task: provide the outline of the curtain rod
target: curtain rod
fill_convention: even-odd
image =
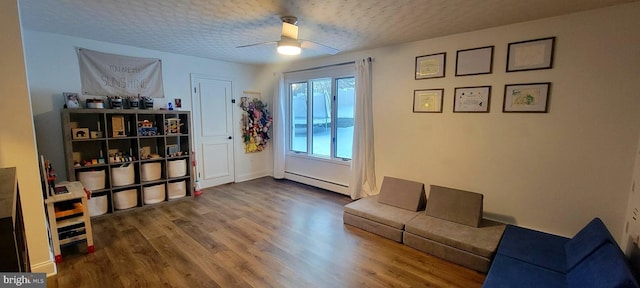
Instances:
[[[290,73],[299,72],[308,71],[326,68],[345,65],[351,64],[355,64],[355,61],[350,61],[348,62],[339,63],[335,64],[332,64],[321,66],[310,68],[297,70],[284,72],[282,73]],[[372,57],[368,57],[364,59],[366,59],[370,62],[374,61]]]

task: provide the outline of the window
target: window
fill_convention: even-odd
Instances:
[[[289,151],[298,154],[305,154],[312,157],[341,160],[350,160],[352,156],[352,149],[354,116],[355,82],[352,65],[350,69],[322,69],[322,71],[307,71],[300,73],[294,73],[285,79],[288,88],[289,110]]]

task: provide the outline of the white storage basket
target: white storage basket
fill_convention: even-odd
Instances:
[[[155,162],[151,163],[145,163],[141,165],[141,180],[144,181],[152,181],[157,180],[161,178],[161,163],[159,162]]]
[[[111,174],[112,186],[122,186],[134,184],[135,180],[134,165],[130,164],[125,167],[117,167],[111,168]]]
[[[167,189],[168,191],[168,198],[171,199],[175,199],[183,197],[186,195],[186,183],[183,179],[183,181],[175,182],[168,183]]]
[[[143,194],[144,204],[152,204],[164,201],[165,199],[165,184],[160,184],[158,185],[143,187]]]
[[[115,209],[119,210],[131,208],[136,206],[137,204],[137,190],[135,189],[128,189],[130,190],[126,190],[117,192],[113,192],[114,204]]]
[[[106,174],[104,169],[99,171],[88,171],[78,172],[78,179],[87,190],[91,191],[103,189],[105,188],[105,176]]]
[[[108,196],[104,195],[102,196],[91,197],[88,201],[88,207],[89,215],[91,216],[95,216],[102,215],[106,213],[108,209]]]
[[[168,161],[168,177],[170,178],[181,177],[186,175],[187,171],[187,164],[186,159],[180,159],[182,160],[178,160]]]

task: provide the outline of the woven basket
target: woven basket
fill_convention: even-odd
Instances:
[[[144,181],[153,181],[157,180],[161,178],[161,163],[159,162],[155,162],[151,163],[146,163],[141,165],[141,180]]]
[[[105,195],[101,196],[99,196],[90,198],[88,201],[88,207],[89,215],[91,216],[95,216],[102,215],[106,213],[108,209],[108,197]]]
[[[105,188],[105,176],[106,174],[104,169],[99,171],[88,171],[78,172],[78,178],[84,187],[86,189],[90,191],[100,190]]]
[[[168,161],[168,177],[170,178],[181,177],[186,175],[187,171],[187,166],[186,159],[182,159],[180,160],[176,160]]]
[[[112,186],[122,186],[134,184],[135,180],[134,165],[131,164],[126,167],[117,167],[111,168],[111,174]]]
[[[130,190],[125,190],[113,193],[114,203],[114,205],[115,209],[119,210],[131,208],[136,206],[138,198],[137,197],[137,190],[135,189],[128,189]]]
[[[168,191],[168,198],[171,199],[175,199],[183,197],[186,195],[186,183],[183,179],[183,181],[175,182],[168,183],[167,189]]]
[[[144,204],[152,204],[164,201],[165,199],[165,184],[161,184],[159,185],[158,185],[143,187],[143,194]]]

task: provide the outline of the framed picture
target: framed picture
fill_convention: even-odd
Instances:
[[[413,113],[442,113],[442,101],[443,97],[444,89],[425,89],[423,90],[414,90],[414,94]]]
[[[456,57],[456,76],[462,76],[486,74],[492,73],[493,55],[494,46],[485,46],[487,47],[482,47],[463,50],[458,50]]]
[[[490,106],[491,86],[479,86],[475,87],[463,87],[455,88],[454,97],[454,105],[453,112],[477,112],[481,113],[484,112],[489,112]]]
[[[174,101],[176,110],[177,109],[183,108],[182,107],[182,103],[181,98],[175,98]]]
[[[523,71],[545,69],[551,69],[553,64],[553,54],[555,37],[546,38],[516,42],[508,44],[507,64],[506,71],[507,72]]]
[[[549,99],[550,82],[546,82],[544,83],[512,84],[505,85],[505,92],[503,106],[503,112],[522,112],[545,113],[547,112]]]
[[[65,100],[65,107],[68,108],[80,108],[79,98],[78,93],[64,92],[63,91],[63,96]]]
[[[89,129],[87,128],[72,128],[72,135],[71,135],[73,140],[85,139],[89,139],[90,135]]]
[[[446,53],[440,53],[420,56],[416,57],[415,68],[415,79],[417,80],[421,79],[440,78],[445,77],[445,73]]]

